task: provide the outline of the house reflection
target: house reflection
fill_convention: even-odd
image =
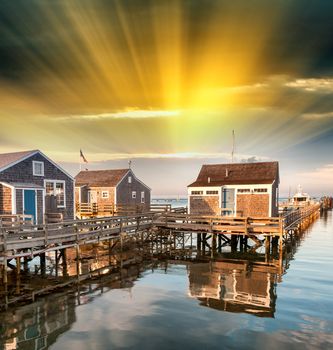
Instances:
[[[75,310],[75,297],[68,295],[58,295],[55,297],[49,297],[35,303],[17,308],[14,313],[10,312],[3,313],[0,319],[2,332],[1,331],[0,343],[5,350],[18,349],[36,349],[34,350],[46,349],[57,340],[58,336],[69,330],[72,324],[76,321]]]
[[[265,317],[274,317],[276,298],[276,290],[277,276],[273,266],[258,265],[247,262],[215,261],[214,260],[206,263],[194,263],[189,265],[189,295],[199,300],[201,305],[220,310],[234,312],[243,312]]]

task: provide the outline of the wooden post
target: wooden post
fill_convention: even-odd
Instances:
[[[206,246],[206,238],[207,234],[206,233],[202,233],[202,248],[203,254],[205,254]]]
[[[58,250],[55,250],[55,276],[58,277],[58,261],[59,263],[58,258]]]
[[[213,257],[216,251],[217,243],[217,238],[215,233],[212,233],[212,243],[211,256]]]
[[[198,233],[197,236],[197,249],[200,253],[201,249],[201,244],[202,246],[201,237],[201,233]]]
[[[231,235],[231,250],[232,252],[236,252],[237,250],[237,236],[235,235]]]
[[[62,254],[62,262],[63,272],[63,276],[68,276],[67,265],[67,254],[66,249],[62,249],[61,256]]]
[[[222,237],[220,233],[218,236],[218,252],[221,253],[222,251]]]
[[[79,244],[76,244],[76,268],[77,278],[79,278],[80,272],[80,268],[79,270],[80,264],[80,249]]]
[[[41,272],[41,276],[44,277],[46,272],[46,258],[45,253],[42,253],[39,255],[40,259],[40,264]]]
[[[270,258],[270,238],[271,238],[270,236],[266,236],[265,239],[265,261],[268,262]]]
[[[19,275],[20,275],[21,267],[21,262],[20,257],[17,257],[16,260],[16,274]]]
[[[29,268],[28,265],[28,259],[29,258],[25,257],[24,256],[23,265],[24,272],[27,272]]]

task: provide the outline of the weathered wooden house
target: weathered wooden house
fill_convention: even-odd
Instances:
[[[74,178],[65,171],[58,165],[38,150],[30,151],[0,154],[0,215],[12,214],[11,215],[19,214],[32,215],[34,223],[41,223],[45,222],[45,214],[61,213],[64,219],[74,219]]]
[[[188,186],[188,196],[189,210],[190,214],[201,215],[212,215],[266,217],[279,215],[278,214],[279,162],[258,162],[254,163],[242,163],[203,165],[196,181]]]
[[[75,194],[78,211],[83,213],[85,204],[95,205],[94,212],[106,215],[120,207],[126,208],[136,208],[145,211],[149,210],[150,206],[151,189],[135,176],[131,169],[114,169],[110,170],[89,170],[81,171],[75,178]]]

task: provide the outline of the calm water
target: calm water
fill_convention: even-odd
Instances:
[[[134,349],[282,349],[328,349],[333,348],[333,229],[332,212],[328,212],[311,226],[300,241],[291,248],[284,261],[282,277],[276,269],[242,261],[219,259],[208,261],[193,262],[171,259],[156,260],[127,269],[125,275],[111,280],[101,278],[81,285],[80,290],[71,289],[38,299],[35,303],[16,307],[0,314],[1,341],[5,349],[121,349],[125,348]]]

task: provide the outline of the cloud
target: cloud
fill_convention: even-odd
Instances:
[[[159,110],[147,109],[127,108],[126,110],[107,113],[93,114],[84,114],[64,116],[53,118],[58,121],[60,120],[65,121],[94,121],[114,119],[136,119],[159,118],[164,118],[175,117],[179,115],[181,111],[173,110]]]
[[[311,120],[317,120],[333,118],[333,112],[328,112],[330,113],[306,113],[302,114],[302,116],[304,119]]]
[[[186,152],[164,153],[97,153],[91,154],[84,152],[87,157],[91,163],[95,163],[111,161],[116,160],[139,159],[199,159],[206,160],[213,159],[231,161],[231,154],[224,152],[213,152],[209,153],[199,152]],[[62,157],[63,161],[68,162],[73,159],[78,159],[78,154],[73,152],[57,154],[56,152],[53,152],[55,158],[59,158]],[[254,161],[267,160],[267,157],[261,157],[245,154],[236,154],[236,160],[239,159],[249,161]]]
[[[297,79],[293,81],[285,82],[285,86],[311,92],[317,92],[326,93],[328,94],[333,93],[333,79],[329,78],[311,78],[307,79]]]
[[[326,182],[327,186],[331,185],[333,176],[333,164],[326,164],[321,167],[317,168],[312,171],[308,172],[303,172],[295,175],[296,178],[303,183],[322,184]]]

